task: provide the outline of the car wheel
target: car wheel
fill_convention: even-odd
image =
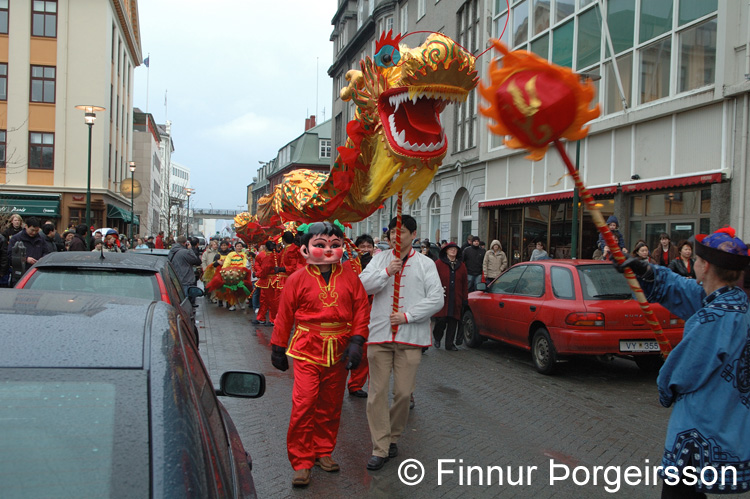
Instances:
[[[472,348],[479,348],[483,342],[483,338],[479,333],[474,319],[473,314],[470,310],[466,310],[462,316],[464,340],[466,345]]]
[[[647,373],[657,373],[661,368],[663,364],[663,358],[659,355],[649,355],[645,356],[635,356],[634,359],[639,369]]]
[[[537,371],[542,374],[550,374],[554,372],[556,368],[557,356],[554,346],[549,334],[545,328],[539,328],[533,335],[531,347],[532,359]]]

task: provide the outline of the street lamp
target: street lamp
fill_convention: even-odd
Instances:
[[[89,105],[79,105],[74,108],[82,110],[85,112],[85,122],[88,127],[88,154],[86,206],[86,227],[87,225],[86,242],[87,246],[89,246],[91,234],[91,160],[92,138],[92,130],[96,117],[96,112],[101,112],[106,111],[104,107]]]
[[[195,193],[195,189],[189,188],[186,187],[185,189],[187,196],[187,230],[186,230],[188,239],[190,236],[190,231],[189,233],[190,225],[190,196]]]
[[[134,161],[129,161],[129,167],[131,174],[131,220],[129,232],[129,239],[132,245],[134,217],[134,193],[135,189],[134,178],[134,173],[136,169],[136,165]]]

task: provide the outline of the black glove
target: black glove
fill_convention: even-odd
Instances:
[[[350,341],[344,356],[345,360],[348,360],[345,368],[349,370],[356,369],[359,365],[362,359],[362,354],[363,346],[365,341],[364,337],[357,335],[350,337]]]
[[[285,371],[289,369],[288,359],[286,355],[286,349],[283,347],[275,345],[272,345],[272,349],[271,360],[273,366],[277,369],[281,371]]]
[[[620,265],[614,263],[616,270],[621,273],[624,273],[625,268],[629,267],[638,278],[648,281],[653,281],[654,275],[652,267],[647,261],[637,257],[631,257],[626,260]]]
[[[286,267],[280,266],[278,266],[274,268],[274,273],[282,273],[286,272]]]

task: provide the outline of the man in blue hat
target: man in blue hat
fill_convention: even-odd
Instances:
[[[666,407],[674,406],[670,417],[662,462],[664,483],[662,497],[676,498],[705,497],[705,493],[741,493],[750,491],[750,315],[748,311],[748,296],[737,284],[750,261],[747,244],[735,236],[734,229],[727,227],[708,235],[696,235],[695,279],[684,278],[663,267],[633,257],[623,263],[618,270],[630,267],[638,277],[649,301],[660,303],[685,321],[683,339],[668,356],[657,378],[660,403]]]

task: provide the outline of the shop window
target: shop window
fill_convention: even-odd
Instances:
[[[642,216],[644,211],[643,206],[644,201],[643,196],[636,196],[638,195],[630,197],[631,205],[630,216]]]
[[[715,80],[717,22],[715,18],[711,20],[690,28],[680,34],[679,65],[679,84],[678,91],[682,92],[708,85],[713,84]]]
[[[711,208],[711,188],[701,190],[701,204],[700,213],[710,214]],[[706,231],[702,233],[707,233]]]

